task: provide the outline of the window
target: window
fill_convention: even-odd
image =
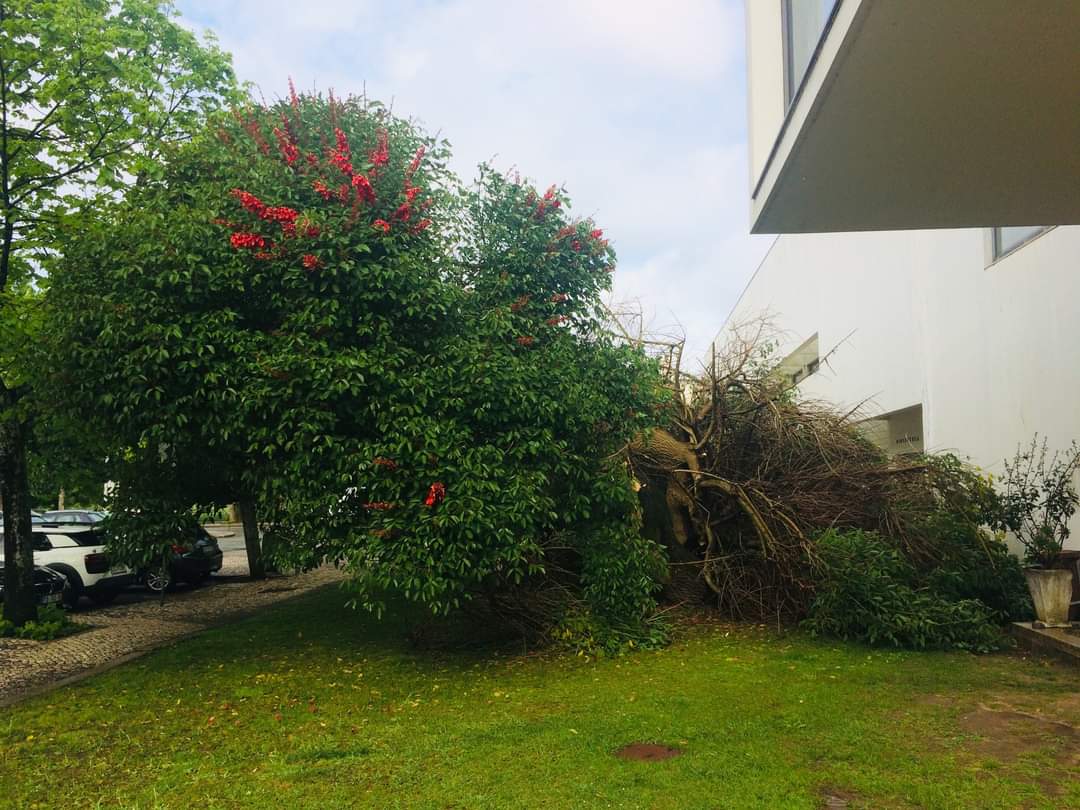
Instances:
[[[782,360],[777,366],[774,373],[778,374],[787,384],[793,386],[798,384],[807,377],[818,371],[820,364],[818,334],[815,334]]]
[[[1020,227],[1006,227],[994,228],[992,232],[993,248],[993,258],[998,259],[1012,252],[1046,231],[1049,227],[1041,226],[1022,226]]]
[[[789,105],[794,98],[804,76],[812,61],[820,40],[827,27],[838,0],[783,0],[783,19],[785,62],[785,101]]]

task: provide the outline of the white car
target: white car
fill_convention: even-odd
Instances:
[[[119,592],[135,581],[135,571],[125,566],[111,564],[105,549],[106,540],[101,530],[92,526],[48,526],[34,525],[34,565],[47,567],[63,575],[67,580],[68,586],[64,593],[65,604],[70,607],[77,605],[81,596],[86,595],[96,604],[103,605],[110,603]]]

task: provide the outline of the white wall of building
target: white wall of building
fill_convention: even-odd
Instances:
[[[924,446],[927,451],[955,451],[989,472],[1002,473],[1004,460],[1038,431],[1056,448],[1080,438],[1080,226],[1054,228],[996,262],[992,262],[986,229],[790,235],[778,238],[730,316],[726,328],[769,312],[783,333],[781,357],[817,333],[822,356],[832,351],[827,363],[798,386],[802,396],[825,399],[847,408],[865,401],[863,412],[869,416],[922,405]],[[1069,544],[1080,549],[1080,520]]]

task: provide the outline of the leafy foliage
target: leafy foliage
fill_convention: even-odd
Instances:
[[[1000,647],[1001,637],[993,622],[993,613],[982,603],[974,599],[949,600],[931,590],[919,587],[915,570],[896,548],[873,532],[828,530],[816,538],[822,571],[805,626],[816,634],[900,647],[969,649],[980,653]]]
[[[1074,475],[1080,466],[1080,447],[1074,441],[1066,451],[1049,454],[1046,438],[1040,445],[1037,434],[1028,447],[1019,446],[1012,461],[1006,461],[1001,494],[993,523],[995,529],[1011,532],[1025,548],[1028,562],[1047,568],[1052,567],[1070,533],[1069,522],[1080,504],[1080,498],[1073,482]]]
[[[37,619],[25,623],[17,627],[11,622],[0,618],[0,637],[13,636],[22,639],[41,641],[51,640],[76,632],[78,628],[61,607],[54,605],[48,605],[38,609]]]
[[[0,4],[0,486],[5,504],[6,615],[19,625],[34,616],[27,453],[34,420],[53,400],[35,395],[47,367],[37,345],[42,323],[41,294],[61,237],[71,226],[75,212],[102,204],[136,179],[156,175],[159,152],[198,129],[206,113],[234,92],[235,84],[228,56],[175,22],[172,5],[154,0],[13,0]]]
[[[482,594],[493,601],[551,586],[570,594],[602,624],[639,627],[650,610],[658,550],[640,537],[638,508],[619,449],[650,422],[664,397],[655,365],[639,352],[613,343],[601,328],[600,294],[609,287],[615,256],[595,224],[567,217],[568,197],[554,186],[543,193],[484,167],[475,186],[465,191],[445,167],[449,148],[372,101],[292,95],[272,108],[252,107],[217,120],[198,141],[171,154],[165,175],[137,190],[105,219],[90,219],[68,249],[67,269],[54,288],[55,342],[67,380],[104,430],[117,438],[147,477],[116,474],[132,506],[149,478],[159,478],[152,490],[190,492],[188,503],[208,503],[222,486],[252,492],[276,539],[278,564],[297,568],[335,560],[351,570],[357,602],[378,611],[383,590],[395,591],[444,613]]]

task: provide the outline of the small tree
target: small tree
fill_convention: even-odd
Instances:
[[[151,0],[3,0],[0,4],[0,336],[18,335],[18,345],[31,345],[40,320],[29,314],[43,281],[43,272],[74,209],[93,204],[127,185],[134,178],[154,175],[158,150],[185,137],[234,85],[229,59],[211,43],[205,45],[173,19],[172,5]],[[4,514],[5,591],[4,616],[19,626],[35,616],[27,451],[34,408],[27,400],[41,371],[26,362],[26,353],[1,351],[0,390],[0,493]]]
[[[1049,452],[1046,438],[1040,443],[1036,434],[1029,446],[1019,446],[1012,461],[1005,460],[1005,474],[1000,483],[1002,489],[993,528],[1011,532],[1026,549],[1026,562],[1045,568],[1053,567],[1070,533],[1069,523],[1080,502],[1073,480],[1080,463],[1080,447],[1074,441],[1066,451]]]
[[[620,448],[651,420],[662,392],[655,366],[637,351],[614,345],[601,328],[601,292],[609,287],[614,255],[594,223],[568,219],[566,195],[554,187],[542,192],[486,169],[473,189],[464,192],[446,169],[447,147],[368,100],[293,95],[272,108],[252,107],[216,121],[204,138],[172,155],[162,181],[149,183],[103,219],[89,220],[70,247],[66,271],[53,289],[56,350],[82,404],[132,453],[156,455],[176,470],[203,452],[206,466],[247,492],[281,541],[277,558],[294,567],[339,560],[353,573],[359,602],[376,609],[387,588],[445,613],[480,594],[498,608],[521,608],[525,592],[573,593],[607,629],[622,623],[638,632],[650,606],[656,548],[639,537],[636,501]],[[119,485],[135,492],[140,481],[127,479]]]

